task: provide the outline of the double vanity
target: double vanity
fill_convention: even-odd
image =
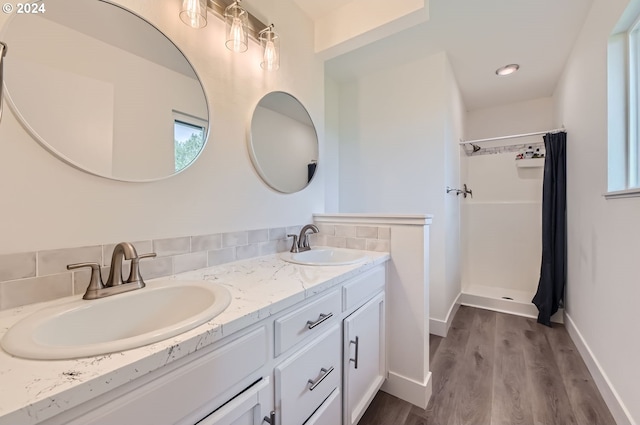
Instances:
[[[285,424],[356,424],[385,379],[385,294],[387,253],[329,248],[259,257],[148,281],[145,288],[96,300],[65,299],[0,312],[0,337],[32,321],[19,335],[25,340],[36,340],[35,354],[59,360],[30,360],[0,352],[0,424],[141,424]],[[200,314],[206,304],[217,306],[212,318],[201,324],[195,322],[161,336],[162,340],[144,339]],[[82,349],[98,344],[104,354],[88,355]],[[121,348],[124,339],[138,348]],[[124,338],[118,328],[128,328]]]

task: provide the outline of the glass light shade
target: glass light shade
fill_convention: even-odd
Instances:
[[[278,35],[273,30],[273,24],[263,30],[259,34],[259,40],[263,50],[263,59],[260,64],[261,67],[266,70],[275,70],[279,69],[280,61],[279,55],[280,49],[280,40]]]
[[[245,52],[248,47],[248,14],[236,1],[226,8],[224,14],[226,25],[226,39],[225,46],[230,50],[237,52]]]
[[[194,28],[201,28],[207,26],[207,0],[184,0],[181,11],[179,16],[184,23]]]

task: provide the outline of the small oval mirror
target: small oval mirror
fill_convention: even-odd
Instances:
[[[251,133],[248,141],[250,157],[257,172],[266,184],[275,190],[284,193],[292,193],[302,190],[310,183],[316,172],[319,148],[317,134],[313,123],[305,107],[293,96],[287,93],[278,91],[269,93],[262,98],[255,108],[251,122]]]
[[[6,57],[5,70],[6,94],[13,111],[33,137],[52,153],[67,163],[92,174],[121,181],[149,181],[162,179],[180,172],[194,162],[203,148],[208,135],[209,112],[205,93],[194,69],[179,49],[159,30],[139,16],[119,6],[103,0],[56,0],[42,5],[46,12],[35,14],[13,14],[2,33],[2,39],[10,46],[11,54]]]

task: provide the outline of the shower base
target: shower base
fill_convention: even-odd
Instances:
[[[460,299],[460,304],[480,308],[517,315],[527,317],[537,318],[538,311],[535,305],[530,303],[536,291],[526,291],[479,285],[470,285],[463,289]],[[557,323],[564,323],[564,318],[563,311],[561,308],[556,314],[552,316],[551,321]]]

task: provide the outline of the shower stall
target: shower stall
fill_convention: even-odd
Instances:
[[[542,191],[544,160],[543,132],[539,132],[461,143],[461,178],[474,195],[461,199],[462,292],[460,304],[473,306],[537,318],[538,311],[531,301],[536,292],[540,274],[542,243]],[[553,321],[560,321],[562,314],[556,314]]]

